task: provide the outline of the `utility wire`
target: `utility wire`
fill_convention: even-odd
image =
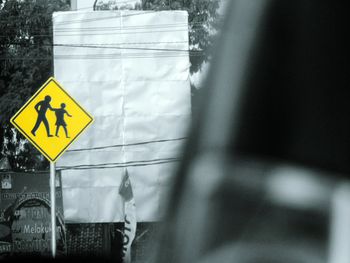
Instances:
[[[68,20],[61,22],[56,23],[56,25],[62,25],[78,23],[84,22],[84,23],[97,21],[113,19],[118,18],[132,17],[135,16],[146,15],[151,14],[156,12],[158,11],[146,11],[148,12],[144,12],[124,15],[117,15],[105,17],[94,18],[84,19]]]
[[[158,11],[151,10],[149,11],[141,12],[137,12],[137,10],[134,14],[132,10],[131,13],[132,14],[117,15],[101,17],[96,18],[80,19],[67,20],[60,22],[57,23],[57,25],[70,24],[78,23],[83,22],[91,22],[95,21],[108,20],[110,19],[130,17],[144,15],[150,14],[158,12]],[[0,22],[7,21],[11,21],[11,23],[14,19],[14,17],[10,17],[12,18],[4,19],[0,19]],[[66,14],[77,15],[76,13],[72,12],[70,13],[68,13]],[[110,11],[111,14],[115,12],[115,10],[110,10],[111,12]],[[23,21],[21,20],[23,19],[18,17],[19,21]],[[59,12],[59,10],[55,11],[58,12]]]
[[[182,32],[186,32],[189,30],[185,29],[177,30],[166,30],[152,31],[148,31],[128,32],[122,32],[106,33],[102,32],[89,34],[90,33],[68,34],[56,34],[52,35],[48,34],[36,34],[25,36],[19,36],[23,39],[25,39],[29,40],[34,37],[36,38],[41,37],[47,37],[49,38],[53,36],[56,37],[64,37],[83,36],[105,36],[110,35],[108,36],[119,35],[138,34],[145,34],[164,33]],[[0,38],[7,38],[10,36],[4,35],[0,35]]]
[[[157,140],[141,142],[125,144],[118,144],[106,146],[95,147],[78,149],[71,150],[67,150],[67,152],[74,152],[83,151],[98,150],[112,148],[128,147],[133,146],[144,145],[156,143],[171,142],[175,141],[179,141],[189,139],[186,137],[181,137],[183,138],[169,139]]]
[[[122,15],[117,15],[102,17],[94,18],[82,19],[68,20],[56,23],[56,25],[64,25],[78,23],[84,22],[85,23],[97,21],[107,20],[112,19],[129,17],[136,16],[145,15],[155,13],[159,11],[147,11],[145,12],[140,12]],[[9,21],[13,22],[14,18],[9,18],[7,19],[0,19],[0,23],[5,21]],[[76,15],[75,13],[71,13],[69,14]],[[22,19],[18,18],[20,22]]]
[[[123,50],[134,50],[149,51],[153,51],[172,52],[191,52],[196,53],[201,52],[203,51],[197,50],[180,49],[162,48],[154,48],[134,47],[124,47],[108,46],[92,45],[86,44],[82,45],[78,44],[52,44],[50,45],[45,44],[37,46],[40,47],[46,46],[53,47],[62,47],[81,48],[100,49],[104,49]],[[31,45],[34,46],[36,45]]]
[[[160,28],[181,27],[188,27],[203,26],[203,22],[190,22],[188,23],[177,23],[161,24],[147,25],[129,26],[119,27],[115,26],[107,27],[109,26],[99,27],[74,27],[76,28],[70,27],[59,27],[55,28],[55,32],[68,31],[83,31],[87,30],[90,31],[94,31],[121,30],[136,30],[141,29]],[[34,28],[30,25],[21,25],[21,28],[27,28],[32,29]],[[5,28],[18,28],[18,26],[8,26]]]
[[[87,60],[110,59],[125,59],[146,58],[150,58],[148,59],[157,58],[164,58],[187,57],[187,56],[194,57],[201,57],[205,55],[203,54],[173,54],[175,55],[167,54],[155,54],[157,53],[151,54],[138,53],[132,54],[133,53],[130,53],[126,54],[110,54],[106,56],[102,56],[94,55],[90,56],[82,55],[81,56],[77,55],[76,56],[72,55],[65,55],[59,56],[61,55],[55,55],[55,57],[4,57],[0,57],[0,60],[20,60],[18,61],[24,60],[22,61],[29,60],[43,60],[41,61],[57,59],[58,60]]]
[[[106,167],[111,166],[126,165],[130,165],[135,164],[161,162],[166,161],[170,161],[179,160],[179,158],[174,158],[175,157],[171,158],[156,159],[150,160],[143,160],[124,162],[107,163],[95,164],[87,164],[68,166],[58,166],[63,169],[65,168],[69,168],[73,167],[77,168],[96,167]]]
[[[187,27],[186,29],[165,30],[161,30],[141,31],[134,32],[130,31],[119,31],[111,33],[100,32],[100,33],[81,33],[61,34],[55,34],[52,36],[56,37],[62,37],[81,36],[87,36],[114,35],[118,35],[137,34],[146,34],[163,33],[182,32],[186,32],[188,31]],[[44,35],[46,34],[40,35],[32,35],[33,37],[37,36],[42,37],[44,36],[47,37],[52,35]]]
[[[69,166],[58,166],[56,170],[79,170],[102,169],[120,168],[131,167],[146,166],[153,165],[157,165],[181,161],[181,158],[171,157],[169,158],[156,159],[148,160],[141,160],[125,162],[104,163],[94,164],[85,164]],[[178,141],[187,139],[187,137],[182,137],[184,138],[169,139],[149,141],[135,143],[125,144],[121,144],[105,146],[88,148],[82,149],[69,150],[66,152],[78,152],[96,150],[115,148],[135,146],[138,145],[143,145],[156,143],[160,143],[174,141]]]
[[[102,54],[91,54],[69,55],[55,55],[54,58],[57,59],[111,59],[130,58],[153,57],[172,57],[181,56],[181,54],[193,56],[203,55],[204,50],[173,49],[169,48],[155,48],[133,47],[125,47],[107,46],[97,45],[99,46],[91,45],[57,44],[47,45],[48,44],[44,44],[37,47],[40,48],[44,46],[57,47],[85,48],[96,49],[126,50],[150,51],[154,51],[156,52],[138,53],[124,53]],[[40,57],[19,57],[0,57],[0,59],[18,59],[22,60],[31,59],[50,59],[52,58]],[[36,46],[35,44],[31,46]]]
[[[169,163],[178,162],[181,160],[179,159],[175,159],[173,160],[163,161],[147,163],[141,163],[129,164],[115,165],[107,167],[103,166],[99,166],[81,167],[74,167],[74,166],[63,168],[57,167],[58,172],[59,171],[70,170],[83,170],[102,169],[107,169],[120,168],[133,167],[148,166],[165,164]]]
[[[85,23],[91,22],[98,21],[113,19],[130,17],[134,16],[147,15],[156,13],[161,11],[155,11],[149,10],[151,11],[147,11],[140,13],[135,13],[127,14],[119,16],[116,15],[103,17],[94,18],[82,19],[68,20],[60,22],[58,22],[54,25],[67,25],[84,22]],[[8,21],[12,22],[17,18],[11,17],[13,18],[4,19],[0,19],[0,23],[9,23]],[[223,17],[223,15],[217,15],[217,17]],[[18,17],[18,21],[22,21],[22,19]],[[170,10],[162,10],[165,11],[172,11]],[[109,10],[113,12],[116,10]],[[208,21],[209,24],[212,21]],[[73,14],[75,13],[70,13]]]
[[[184,32],[188,31],[187,27],[186,29],[163,30],[157,30],[139,31],[135,32],[129,31],[106,32],[92,33],[83,33],[85,32],[78,33],[58,34],[32,34],[25,36],[19,36],[24,38],[28,36],[28,40],[33,37],[61,37],[82,36],[98,36],[105,35],[103,36],[110,35],[110,36],[117,35],[138,34],[142,34],[163,33]],[[4,35],[0,35],[0,38],[7,38],[10,36]]]
[[[79,47],[94,46],[98,46],[102,48],[107,47],[120,46],[131,45],[135,46],[136,45],[151,45],[172,44],[186,44],[189,42],[187,41],[161,41],[157,42],[130,42],[110,43],[105,43],[101,44],[93,43],[84,43],[64,44],[43,44],[19,42],[7,42],[1,43],[0,41],[0,45],[15,45],[27,47],[33,47],[31,46],[38,47],[46,46],[63,45],[76,45]]]
[[[116,5],[121,4],[130,3],[134,3],[137,1],[135,0],[126,0],[124,1],[120,1],[116,2]],[[211,0],[206,2],[221,2],[226,3],[224,2],[228,2],[231,0]],[[99,10],[95,10],[95,12],[98,11],[125,11],[123,10],[118,9],[116,10],[111,10],[109,9],[105,10],[97,9]],[[88,9],[92,9],[94,7],[92,6],[90,7],[86,7],[77,9],[76,11],[79,11]],[[171,10],[161,10],[164,11],[174,11],[174,9],[169,9]],[[129,11],[140,11],[138,10],[126,10]],[[56,11],[61,11],[59,10],[58,10]],[[64,11],[66,11],[65,9]],[[146,2],[147,4],[147,1]],[[170,5],[169,6],[170,8]]]
[[[133,30],[140,29],[159,28],[181,27],[185,27],[197,25],[203,25],[203,23],[201,22],[193,22],[191,23],[177,23],[161,24],[147,25],[127,26],[119,27],[121,26],[109,27],[106,26],[102,27],[92,27],[72,28],[69,27],[65,28],[55,28],[55,31],[71,31],[90,30]]]

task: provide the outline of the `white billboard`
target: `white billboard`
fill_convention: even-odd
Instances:
[[[58,161],[57,166],[62,172],[63,203],[66,222],[123,222],[123,203],[118,191],[125,168],[128,171],[134,192],[138,221],[160,221],[163,212],[162,203],[170,186],[173,168],[178,160],[191,114],[189,72],[188,18],[187,12],[179,11],[146,12],[142,11],[99,11],[97,12],[58,12],[53,15],[54,43],[54,73],[56,78],[74,98],[94,116],[95,120],[91,126]]]

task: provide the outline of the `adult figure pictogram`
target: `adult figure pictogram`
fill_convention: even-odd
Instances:
[[[53,110],[53,109],[50,104],[51,98],[50,96],[45,96],[45,99],[37,103],[34,107],[38,114],[37,120],[34,127],[31,132],[35,137],[37,135],[35,134],[41,123],[43,122],[46,130],[47,134],[48,137],[52,137],[54,136],[50,134],[50,130],[49,123],[46,117],[46,113],[49,108],[52,112]]]
[[[56,134],[55,132],[56,137],[60,137],[58,136],[59,128],[62,126],[65,132],[66,138],[71,138],[68,136],[67,125],[64,119],[64,114],[67,114],[68,117],[72,117],[65,109],[66,106],[65,103],[61,103],[61,108],[53,109],[55,111],[56,117]]]

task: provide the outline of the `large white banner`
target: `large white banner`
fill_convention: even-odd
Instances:
[[[188,39],[188,22],[187,12],[179,11],[146,12],[142,11],[97,11],[93,12],[61,12],[53,14],[54,44],[54,72],[57,79],[73,97],[95,117],[95,121],[61,158],[57,164],[58,169],[62,169],[62,181],[64,210],[66,222],[123,222],[123,200],[117,192],[126,166],[134,192],[138,221],[160,221],[163,212],[162,203],[170,185],[174,165],[178,159],[184,140],[191,112],[190,97]]]

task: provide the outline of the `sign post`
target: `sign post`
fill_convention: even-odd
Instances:
[[[51,249],[53,258],[57,257],[56,256],[56,208],[56,186],[55,184],[56,178],[55,163],[51,162],[50,163],[50,192],[51,208],[50,206],[51,214],[51,234],[52,232],[51,241]]]
[[[68,148],[73,142],[93,121],[93,117],[76,102],[63,88],[54,78],[49,78],[43,85],[25,104],[11,119],[11,123],[47,158],[50,162],[50,188],[51,210],[51,232],[52,236],[51,241],[52,256],[56,257],[56,207],[55,198],[56,200],[55,181],[56,174],[55,167],[55,163],[58,159]]]

